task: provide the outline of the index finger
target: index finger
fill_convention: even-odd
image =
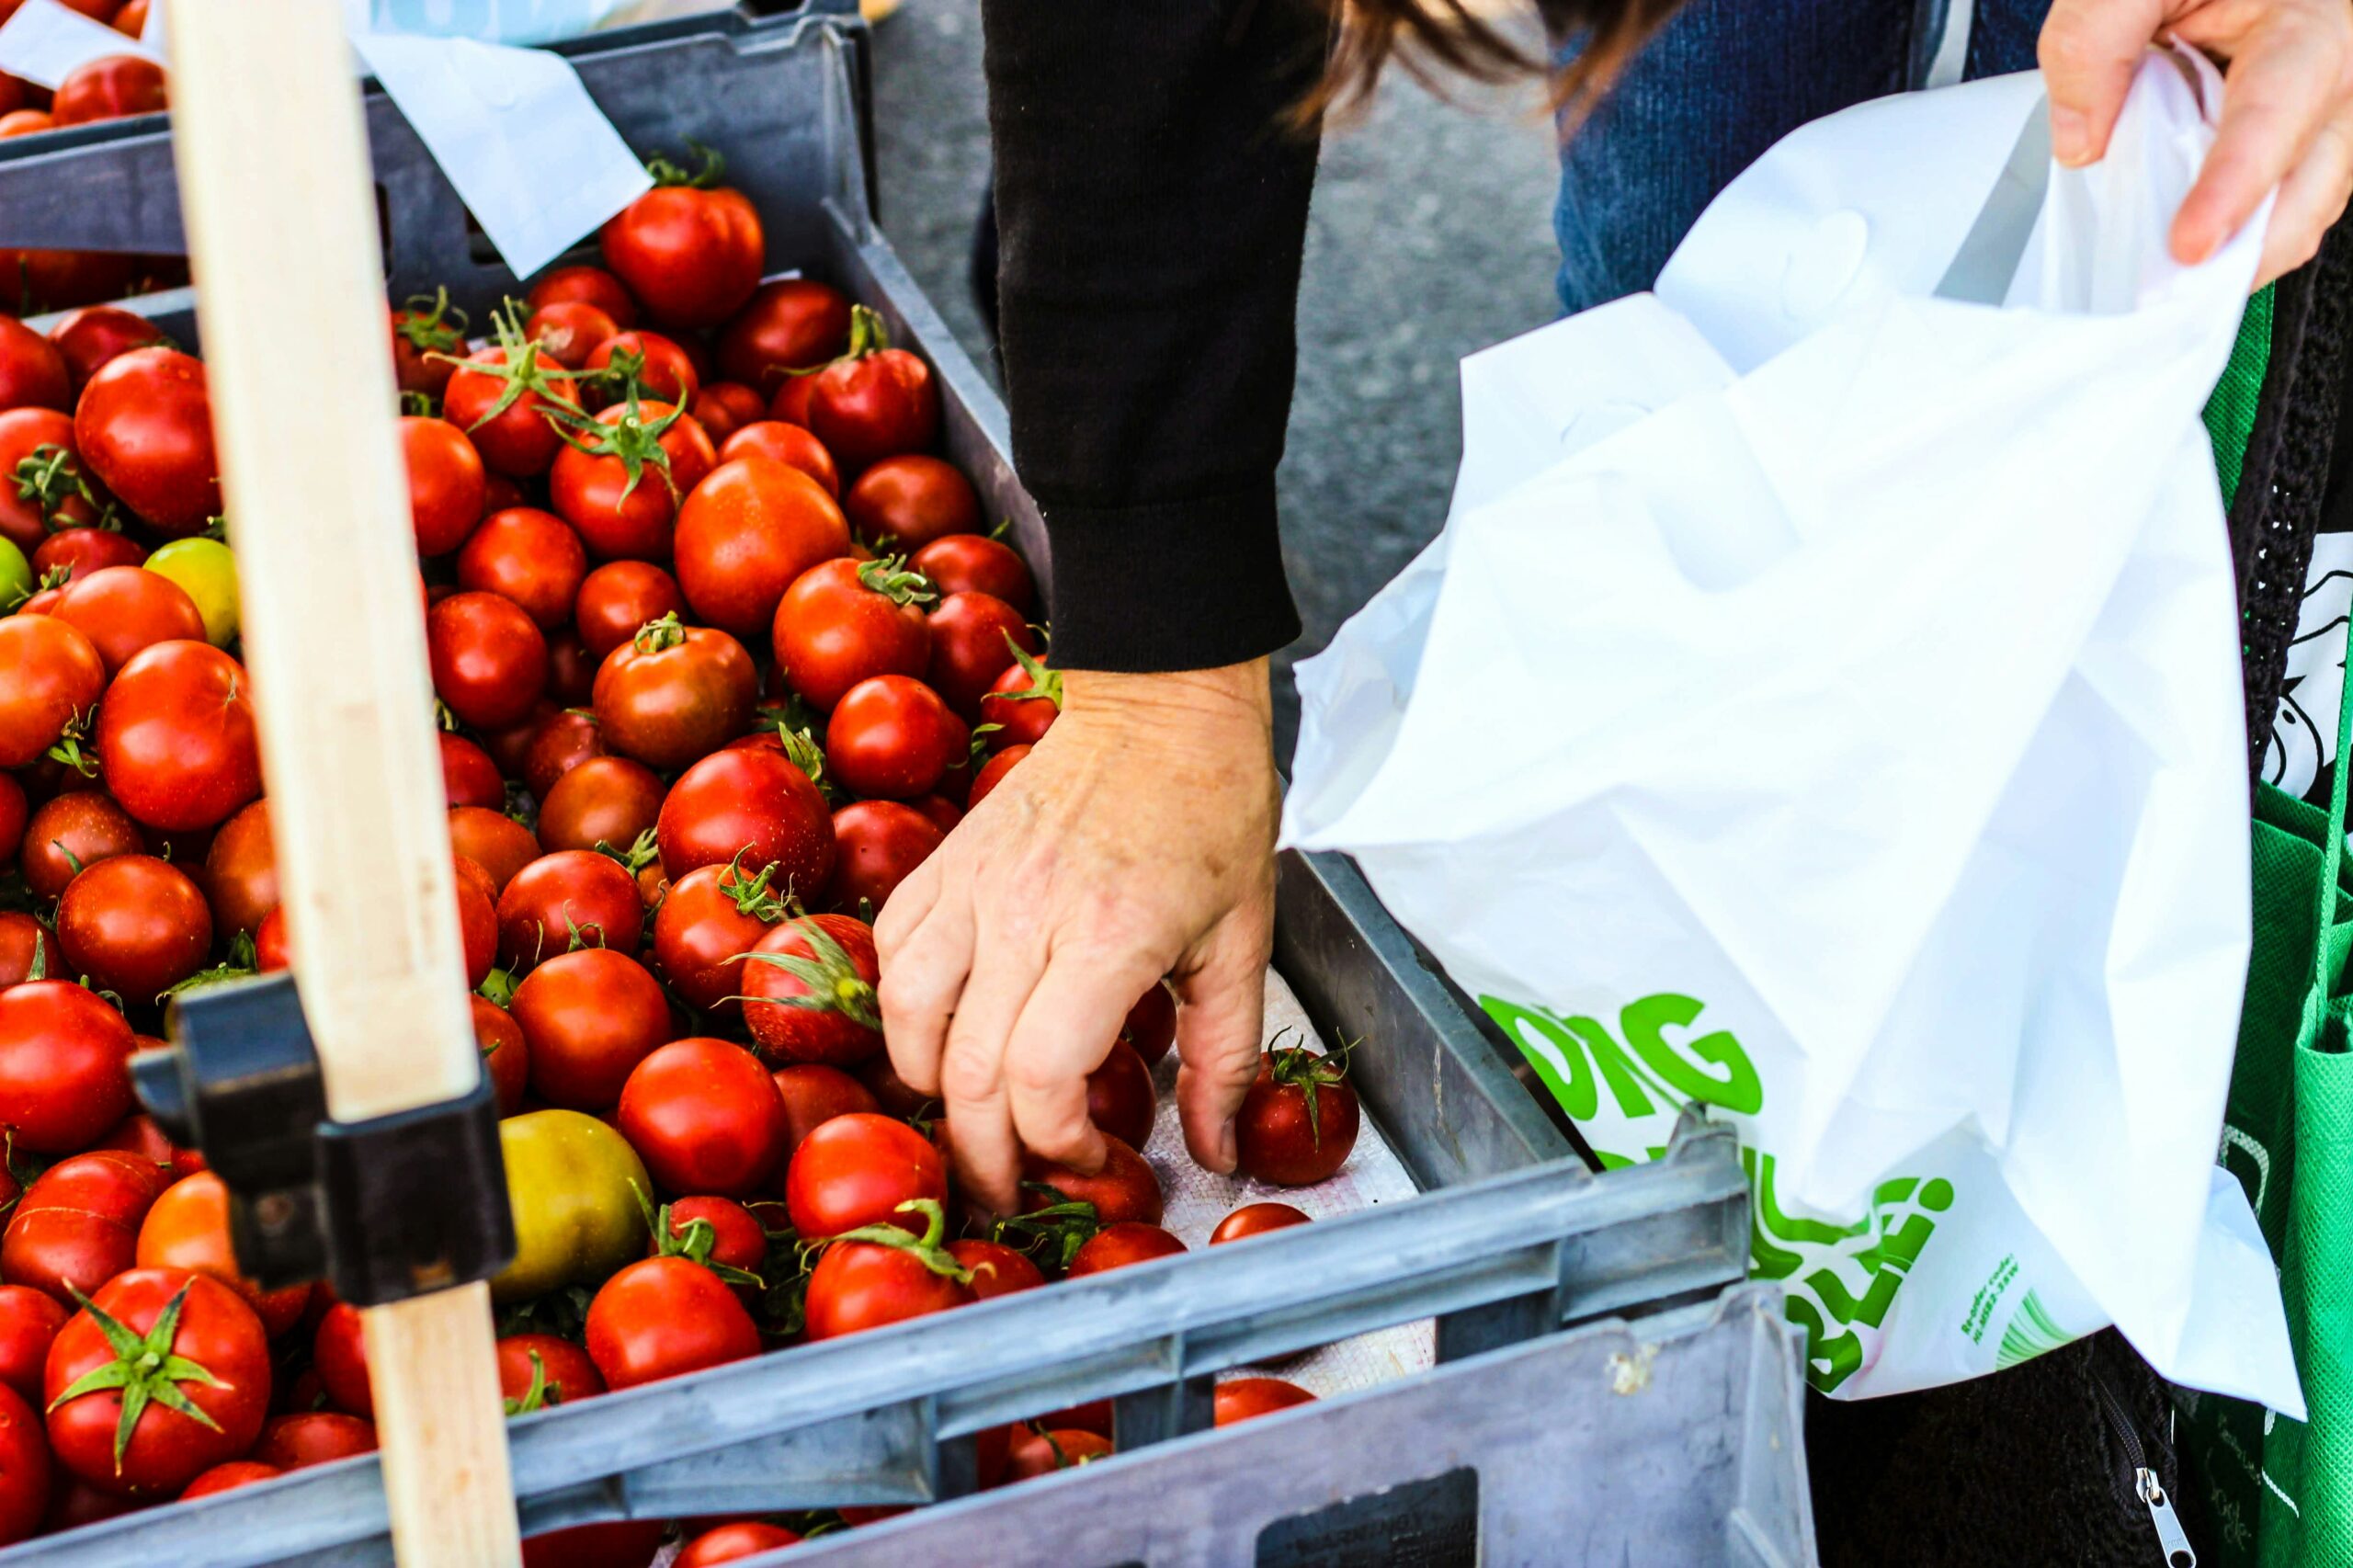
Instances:
[[[2144,50],[2155,37],[2166,13],[2165,0],[2053,0],[2039,39],[2038,56],[2049,97],[2053,156],[2063,165],[2076,167],[2102,157]]]
[[[2245,223],[2302,156],[2319,131],[2345,74],[2348,47],[2353,47],[2353,7],[2339,6],[2280,9],[2278,22],[2262,27],[2243,44],[2227,67],[2220,129],[2196,181],[2176,217],[2171,236],[2175,256],[2188,265],[2203,261]]]

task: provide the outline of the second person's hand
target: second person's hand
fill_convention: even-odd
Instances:
[[[1047,734],[892,897],[877,922],[881,1006],[892,1067],[915,1090],[943,1098],[957,1166],[972,1196],[998,1213],[1016,1212],[1023,1149],[1090,1171],[1102,1160],[1102,1137],[1086,1117],[1086,1075],[1106,1057],[1131,1006],[1164,973],[1178,989],[1179,1108],[1193,1157],[1220,1172],[1234,1166],[1233,1118],[1258,1067],[1265,968],[1271,945],[1277,790],[1271,754],[1268,665],[1263,660],[1217,670],[1148,676],[1065,670],[1063,711]]]

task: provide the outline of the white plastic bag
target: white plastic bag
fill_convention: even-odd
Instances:
[[[1936,1385],[2007,1366],[2114,1322],[2168,1378],[2302,1411],[2273,1270],[2238,1187],[2212,1167],[2249,941],[2248,804],[2234,579],[2201,406],[2231,347],[2268,211],[2200,267],[2171,261],[2165,229],[2210,143],[2219,82],[2204,61],[2149,55],[2105,162],[2085,172],[2049,167],[2033,74],[1869,103],[1794,132],[1722,193],[1648,294],[1600,308],[1465,362],[1466,457],[1447,534],[1299,671],[1305,713],[1283,840],[1354,855],[1384,901],[1516,1040],[1598,1151],[1620,1163],[1654,1157],[1687,1099],[1738,1124],[1753,1181],[1756,1271],[1785,1282],[1818,1385],[1847,1397]]]

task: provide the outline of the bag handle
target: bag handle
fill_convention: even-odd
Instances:
[[[2347,673],[2339,696],[2339,710],[2321,884],[2316,902],[2316,925],[2312,971],[2300,1022],[2298,1051],[2308,1049],[2316,1044],[2325,1009],[2330,980],[2327,971],[2329,937],[2339,903],[2339,878],[2345,849],[2348,772],[2353,772],[2353,759],[2347,759],[2348,745],[2353,745],[2353,610],[2347,610],[2346,644],[2342,655]]]

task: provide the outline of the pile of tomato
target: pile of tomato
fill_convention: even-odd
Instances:
[[[926,361],[889,344],[881,319],[818,280],[764,280],[759,216],[715,175],[654,164],[662,183],[605,227],[600,265],[559,267],[473,333],[444,299],[410,301],[389,316],[471,1006],[501,1126],[519,1255],[494,1284],[502,1383],[518,1414],[1183,1251],[1143,1157],[1176,1004],[1164,984],[1141,996],[1088,1087],[1109,1156],[1097,1173],[1031,1161],[1025,1214],[986,1221],[959,1204],[936,1108],[892,1074],[879,1026],[873,913],[1056,722],[1061,698],[1029,568],[992,530],[969,479],[938,453],[941,395]],[[0,1543],[371,1449],[373,1403],[358,1312],[322,1285],[263,1292],[234,1267],[222,1183],[135,1107],[127,1069],[175,994],[289,963],[236,600],[202,365],[132,312],[99,304],[34,328],[0,316],[0,1118],[8,1131],[0,1252]],[[1240,1127],[1245,1170],[1282,1186],[1322,1182],[1347,1158],[1359,1121],[1344,1054],[1277,1044]],[[1110,1451],[1110,1412],[1098,1403],[984,1435],[981,1480],[998,1485]],[[816,1518],[695,1522],[680,1562],[704,1565],[893,1510],[849,1508]],[[651,1521],[563,1531],[532,1543],[535,1562],[642,1568],[670,1527]],[[1279,1379],[1242,1378],[1218,1390],[1221,1422],[1309,1397]],[[1230,1215],[1213,1243],[1306,1220],[1298,1209],[1262,1202]]]

